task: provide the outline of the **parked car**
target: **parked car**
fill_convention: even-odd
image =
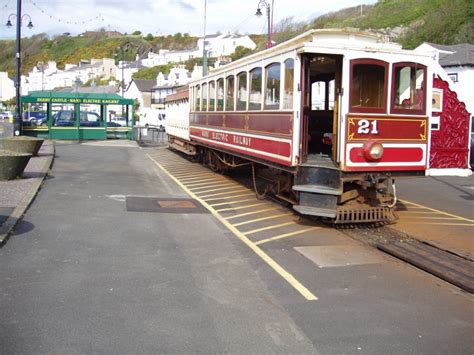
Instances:
[[[100,125],[100,117],[97,113],[88,111],[81,111],[80,114],[80,126],[95,127],[101,126]]]
[[[53,117],[53,124],[56,126],[74,126],[76,123],[76,114],[74,110],[59,110]],[[100,126],[100,117],[97,113],[88,111],[80,111],[80,126],[85,127],[93,127]]]
[[[2,111],[4,112],[0,112],[0,119],[9,119],[13,117],[13,115],[11,111]]]
[[[33,126],[46,126],[47,124],[47,114],[46,112],[38,111],[26,111],[24,112],[23,113],[23,121],[24,123],[28,122]]]
[[[144,115],[140,117],[140,125],[147,127],[151,126],[152,127],[164,127],[165,125],[166,114],[162,112],[158,112],[157,110],[150,110],[144,113]]]
[[[119,126],[125,127],[127,126],[127,122],[125,117],[117,116],[111,118],[110,122],[113,123],[117,124]],[[129,120],[128,126],[131,126],[131,120]]]
[[[53,117],[53,125],[56,126],[74,126],[76,121],[75,112],[72,110],[60,110],[55,113]]]

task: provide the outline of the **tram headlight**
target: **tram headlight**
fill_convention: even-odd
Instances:
[[[369,141],[364,144],[363,149],[364,155],[367,160],[373,161],[377,161],[381,159],[382,158],[384,149],[383,146],[380,142],[373,141]]]

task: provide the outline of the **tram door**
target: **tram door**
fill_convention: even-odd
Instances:
[[[339,96],[341,89],[342,56],[322,54],[304,54],[302,58],[302,110],[303,114],[302,127],[302,136],[301,155],[303,158],[302,162],[309,162],[317,160],[330,158],[335,161],[337,156],[339,112]]]

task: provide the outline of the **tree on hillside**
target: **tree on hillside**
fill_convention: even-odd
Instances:
[[[161,72],[163,72],[166,76],[170,71],[172,67],[173,69],[174,64],[170,63],[170,64],[156,66],[149,68],[143,68],[133,74],[132,77],[134,79],[139,79],[156,80],[157,75]]]
[[[288,17],[283,19],[276,24],[274,28],[273,40],[277,43],[281,43],[294,37],[302,33],[308,29],[308,24],[304,22],[295,22],[294,17]]]
[[[252,50],[249,48],[242,46],[237,46],[235,50],[230,56],[233,61],[237,60],[248,55],[252,53]]]

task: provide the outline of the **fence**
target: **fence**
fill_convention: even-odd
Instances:
[[[164,128],[160,127],[154,127],[150,126],[146,127],[142,126],[135,126],[134,129],[135,139],[140,146],[152,146],[167,145],[167,136]]]

